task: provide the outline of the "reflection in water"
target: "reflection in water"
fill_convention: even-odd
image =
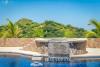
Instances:
[[[70,67],[100,67],[100,60],[96,61],[98,60],[83,60],[85,61],[76,60],[78,61],[70,62]]]
[[[42,63],[38,62],[35,62],[31,63],[31,66],[34,67],[42,67],[44,65]]]
[[[87,62],[87,67],[100,67],[100,61],[98,62]]]
[[[82,61],[75,59],[77,60],[73,60],[69,62],[64,63],[62,62],[56,62],[58,63],[54,62],[56,63],[52,62],[41,62],[37,61],[36,63],[36,61],[32,61],[26,58],[21,58],[23,57],[19,58],[20,57],[16,58],[5,57],[1,57],[0,60],[0,67],[100,67],[100,60],[94,60],[88,61],[90,60],[86,61],[87,60]],[[31,66],[31,62],[32,63],[35,62],[35,66]]]
[[[54,63],[50,62],[44,63],[44,67],[100,67],[100,61],[89,61],[83,60],[85,61],[76,60],[68,63],[67,62],[65,63]]]
[[[14,61],[10,63],[10,67],[16,67],[16,61],[15,63]]]
[[[87,61],[86,60],[82,61],[78,60],[75,60],[69,63],[70,65],[70,67],[87,67]]]

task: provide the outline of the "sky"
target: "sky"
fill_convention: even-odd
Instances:
[[[66,25],[66,24],[70,24],[74,26],[83,28],[87,29],[91,29],[93,27],[88,25],[88,24],[91,19],[97,19],[95,20],[100,21],[100,0],[0,0],[0,25],[8,23],[7,22],[6,18],[7,20],[8,18],[14,22],[15,22],[20,19],[23,18],[28,18],[36,22],[42,22],[46,20],[53,20]]]

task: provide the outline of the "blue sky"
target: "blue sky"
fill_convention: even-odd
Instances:
[[[54,20],[61,23],[66,24],[72,24],[74,26],[81,27],[86,29],[90,29],[92,27],[87,25],[91,19],[95,19],[99,21],[100,21],[100,0],[0,0],[0,24],[4,24],[7,23],[6,19],[8,18],[13,21],[15,22],[16,21],[19,19],[24,18],[28,18],[33,20],[34,21],[38,22],[42,22],[46,20]]]

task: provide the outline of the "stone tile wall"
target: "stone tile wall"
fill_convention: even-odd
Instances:
[[[37,45],[35,41],[35,38],[0,38],[0,47],[25,47],[22,49],[26,50],[38,52],[43,53],[43,48],[40,47],[42,46]],[[100,48],[100,38],[89,38],[87,41],[87,46],[85,47],[94,48]],[[44,51],[47,52],[47,49]]]
[[[100,48],[100,38],[89,38],[87,41],[87,47],[92,48]]]

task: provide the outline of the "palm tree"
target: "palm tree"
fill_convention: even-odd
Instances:
[[[8,24],[4,26],[1,32],[3,34],[2,38],[4,39],[4,45],[6,45],[7,38],[15,37],[13,38],[19,37],[19,35],[21,31],[18,26],[14,24],[9,20],[8,19]]]
[[[96,33],[92,31],[88,31],[85,36],[87,38],[97,38],[97,34]]]
[[[95,32],[93,31],[90,32],[94,32],[92,33],[96,35],[94,36],[100,37],[100,22],[98,22],[95,20],[90,20],[92,21],[88,24],[94,26],[95,28]]]
[[[18,25],[13,24],[13,22],[9,20],[8,21],[7,27],[6,25],[4,29],[4,33],[3,37],[9,38],[13,37],[14,38],[19,37],[21,30],[18,26]]]

